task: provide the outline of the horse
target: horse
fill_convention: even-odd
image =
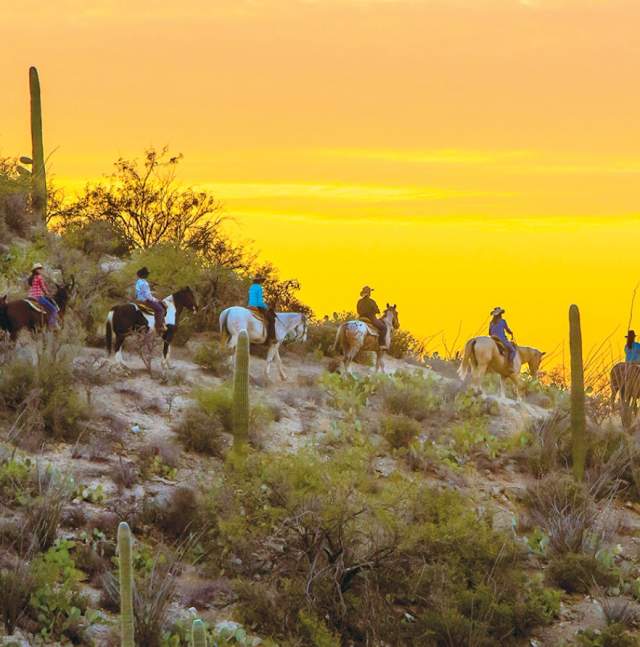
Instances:
[[[371,351],[376,352],[376,371],[384,371],[384,349],[381,349],[378,331],[364,321],[360,320],[350,320],[341,324],[338,329],[334,346],[334,350],[341,349],[344,372],[350,373],[350,365],[360,351]],[[381,319],[385,324],[392,335],[394,330],[399,328],[399,319],[396,305],[387,304]]]
[[[112,350],[112,336],[115,332],[115,359],[122,366],[126,366],[123,359],[122,350],[125,337],[134,332],[155,330],[155,320],[153,312],[143,311],[136,303],[128,303],[112,307],[107,316],[105,324],[105,333],[107,353],[110,357]],[[191,288],[187,286],[162,300],[166,308],[165,324],[167,328],[162,337],[164,343],[161,362],[164,369],[169,368],[171,344],[177,330],[181,314],[185,309],[195,313],[197,309],[196,299]]]
[[[25,328],[34,333],[44,328],[47,322],[47,314],[43,307],[34,300],[23,299],[7,301],[7,294],[0,298],[0,329],[8,332],[12,342],[16,341],[21,330]],[[51,298],[57,306],[59,319],[62,323],[71,293],[75,285],[75,278],[70,283],[56,284],[56,291]]]
[[[235,349],[239,333],[243,330],[247,332],[250,342],[258,344],[265,344],[267,335],[266,322],[254,311],[242,306],[233,306],[221,311],[219,318],[219,327],[222,337],[228,348]],[[270,344],[267,354],[265,371],[266,377],[270,380],[272,363],[276,361],[281,380],[285,381],[287,377],[284,371],[279,351],[280,347],[284,340],[288,338],[304,342],[307,338],[307,319],[305,313],[286,313],[278,312],[276,316],[275,326],[276,340]]]
[[[618,393],[620,394],[621,411],[621,415],[623,423],[626,427],[631,421],[631,417],[636,417],[638,406],[638,398],[640,398],[640,365],[638,364],[623,362],[619,362],[612,367],[610,375],[611,395],[611,405],[613,410]]]
[[[481,381],[486,373],[496,373],[500,375],[501,396],[505,397],[505,380],[510,380],[514,383],[516,391],[516,399],[519,398],[522,387],[520,376],[522,365],[527,364],[531,375],[535,377],[538,371],[545,352],[526,346],[516,346],[517,351],[513,363],[513,367],[509,367],[507,358],[501,353],[497,343],[491,336],[481,336],[470,339],[465,346],[462,362],[458,372],[461,379],[466,382],[470,376],[472,384],[478,385],[482,391]]]

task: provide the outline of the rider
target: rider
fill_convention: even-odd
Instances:
[[[380,350],[388,349],[387,327],[384,321],[381,321],[377,316],[380,312],[378,305],[371,297],[372,287],[366,286],[361,289],[360,298],[357,304],[357,313],[360,318],[369,321],[379,332],[379,340]]]
[[[502,317],[506,310],[496,306],[491,312],[492,319],[489,326],[489,336],[498,338],[504,345],[508,353],[507,361],[509,366],[513,371],[513,360],[515,359],[516,347],[513,338],[514,336],[506,321]],[[507,333],[511,336],[511,340],[507,339]]]
[[[149,275],[149,271],[147,267],[143,267],[137,271],[138,278],[135,285],[135,296],[136,300],[143,303],[152,309],[155,317],[156,331],[160,334],[164,333],[165,329],[164,321],[165,311],[163,305],[159,300],[155,299],[151,291],[148,281],[146,280]]]
[[[32,268],[28,281],[29,287],[28,298],[36,300],[47,312],[47,321],[49,328],[53,329],[57,326],[58,308],[51,298],[49,290],[41,273],[43,265],[39,263],[35,263]]]
[[[268,307],[264,301],[263,292],[263,285],[265,278],[259,275],[254,277],[248,293],[248,306],[255,308],[261,311],[267,323],[267,335],[265,343],[276,342],[276,332],[275,328],[276,320],[276,315],[274,310]]]
[[[625,345],[625,362],[630,363],[640,363],[640,343],[635,342],[636,335],[634,330],[629,330],[626,336],[627,342]]]

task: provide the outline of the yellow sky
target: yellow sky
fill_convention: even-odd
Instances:
[[[252,240],[290,276],[301,278],[304,297],[320,312],[351,307],[362,283],[374,284],[378,300],[398,302],[402,323],[423,336],[443,330],[451,340],[463,321],[463,335],[475,332],[495,304],[504,305],[521,342],[552,349],[566,338],[566,309],[573,300],[582,306],[588,346],[626,325],[631,294],[640,277],[637,249],[640,188],[640,38],[640,2],[633,0],[105,0],[0,1],[0,155],[29,152],[27,69],[33,63],[40,69],[50,167],[62,184],[104,174],[118,155],[134,156],[150,143],[183,152],[182,179],[211,188],[221,197],[240,237]]]

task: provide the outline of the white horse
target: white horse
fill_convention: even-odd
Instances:
[[[219,318],[220,331],[224,339],[228,339],[227,346],[235,350],[239,333],[243,330],[247,332],[250,342],[258,344],[264,344],[267,336],[266,324],[259,315],[246,307],[238,306],[232,306],[222,311]],[[287,379],[279,352],[280,345],[287,338],[304,342],[307,338],[307,319],[304,313],[276,313],[275,329],[276,335],[276,341],[270,344],[266,359],[266,377],[270,379],[272,362],[276,360],[281,380]]]
[[[360,351],[371,351],[376,352],[376,371],[384,371],[384,350],[380,346],[378,331],[369,324],[361,320],[351,320],[340,325],[337,332],[334,348],[341,350],[345,373],[350,373],[351,363]],[[393,331],[399,327],[399,320],[396,305],[387,305],[381,319],[386,325],[390,342]]]

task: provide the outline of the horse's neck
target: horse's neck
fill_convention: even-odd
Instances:
[[[382,320],[385,324],[391,328],[393,328],[393,314],[392,312],[388,312],[383,315]]]
[[[276,322],[280,322],[287,331],[292,329],[300,323],[302,315],[298,313],[276,313]]]
[[[531,358],[536,351],[532,347],[520,346],[518,344],[517,349],[523,363],[527,363]]]

